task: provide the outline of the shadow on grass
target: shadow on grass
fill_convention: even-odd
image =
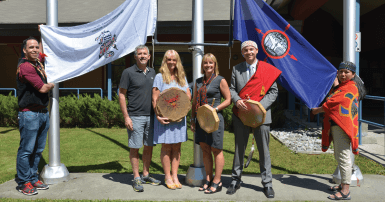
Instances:
[[[1,131],[0,134],[5,134],[14,130],[17,130],[17,128],[12,128],[14,129],[4,130],[6,131]]]
[[[89,129],[85,129],[85,130],[89,130],[88,131],[98,135],[110,141],[124,149],[129,152],[130,152],[130,148],[128,146],[121,143],[120,142],[105,135]],[[151,162],[150,167],[153,169],[155,169],[159,171],[163,171],[163,167],[162,166],[157,164],[152,161]],[[139,158],[142,159],[142,154],[139,153]],[[120,163],[119,165],[121,166]]]
[[[86,172],[96,170],[115,170],[115,172],[120,172],[125,168],[117,161],[113,161],[111,162],[107,162],[107,163],[91,165],[79,166],[68,166],[67,168],[69,172]],[[44,166],[48,164],[44,158],[45,157],[42,157],[39,163],[39,168],[37,169],[41,172],[44,167]]]

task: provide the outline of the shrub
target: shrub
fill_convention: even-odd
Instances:
[[[231,104],[226,108],[222,111],[222,113],[224,120],[225,130],[230,131],[228,132],[233,132],[232,115],[232,109],[234,105],[231,101]],[[222,103],[224,100],[224,98],[222,98],[221,101]]]
[[[120,127],[125,128],[124,120],[119,103],[118,95],[115,95],[114,99],[110,102],[107,98],[101,99],[100,95],[96,94],[92,96],[87,94],[83,95],[79,95],[79,97],[72,95],[60,97],[59,102],[60,123],[60,127],[64,128],[69,127]],[[18,121],[17,117],[18,109],[18,102],[16,98],[10,94],[7,96],[0,95],[0,126],[18,126]],[[232,112],[233,102],[227,108],[223,110],[222,114],[224,118],[225,130],[232,132],[233,131],[232,120]],[[273,116],[273,122],[272,127],[279,126],[281,125],[282,121],[283,110],[280,104],[273,104],[272,110]],[[191,109],[187,115],[187,126],[190,127]],[[224,101],[223,97],[221,101],[222,103]]]
[[[18,126],[18,98],[11,95],[12,92],[7,95],[9,96],[0,95],[0,125],[3,126],[14,126],[12,127]]]
[[[111,102],[107,98],[101,99],[100,95],[96,94],[92,97],[86,93],[85,95],[79,95],[79,100],[75,95],[63,97],[60,97],[59,107],[60,115],[60,123],[61,127],[113,127],[115,126],[124,127],[124,121],[123,116],[121,112],[119,102],[117,94]]]

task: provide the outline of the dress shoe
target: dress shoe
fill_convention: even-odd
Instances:
[[[267,198],[274,198],[275,194],[275,193],[272,187],[264,187],[264,193]]]
[[[227,190],[226,194],[231,195],[232,195],[239,189],[240,189],[241,182],[237,182],[235,183],[231,183]]]

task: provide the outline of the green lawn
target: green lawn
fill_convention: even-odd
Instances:
[[[61,142],[61,162],[64,163],[70,172],[111,173],[132,173],[129,157],[129,152],[127,134],[126,129],[88,128],[60,128]],[[286,147],[273,138],[271,138],[270,147],[273,174],[332,174],[337,165],[333,155],[329,154],[315,155],[297,154],[293,153]],[[17,128],[5,127],[0,127],[0,183],[13,179],[16,174],[16,156],[19,143],[19,133]],[[180,174],[186,173],[189,165],[193,163],[193,134],[189,130],[188,141],[182,144],[182,148],[181,161],[179,169]],[[231,172],[234,150],[234,134],[225,132],[224,143],[224,151],[225,161],[224,174],[230,174]],[[382,166],[361,156],[356,156],[356,163],[360,168],[363,174],[378,174],[383,170]],[[151,173],[162,174],[163,171],[160,159],[160,152],[161,146],[156,146],[154,149],[151,167]],[[249,167],[243,170],[245,174],[251,174],[260,173],[258,163],[259,162],[258,151],[255,151],[253,159]],[[49,159],[48,154],[48,140],[47,145],[40,163],[39,170],[48,163]],[[250,145],[245,152],[248,156]],[[250,137],[249,146],[251,143],[251,135]]]

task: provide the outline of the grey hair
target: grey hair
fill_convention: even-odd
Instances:
[[[136,57],[139,49],[144,49],[144,47],[147,51],[149,55],[150,52],[147,46],[143,45],[140,45],[135,48],[135,52],[134,53]]]

